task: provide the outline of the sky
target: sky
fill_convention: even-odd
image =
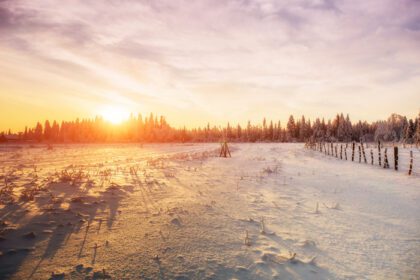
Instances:
[[[189,127],[210,124],[258,122],[265,118],[286,122],[290,114],[297,116],[304,115],[312,119],[318,116],[329,118],[340,112],[349,113],[352,120],[373,121],[386,118],[394,112],[414,117],[420,112],[420,1],[414,0],[225,0],[181,1],[175,0],[123,1],[77,0],[60,1],[52,0],[0,0],[0,131],[9,128],[21,131],[25,125],[33,126],[37,120],[70,120],[104,114],[104,108],[114,108],[118,111],[148,114],[152,112],[165,116],[172,125]]]

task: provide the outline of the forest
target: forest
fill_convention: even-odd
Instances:
[[[223,140],[234,142],[303,142],[311,140],[337,141],[341,142],[356,141],[375,141],[379,140],[387,142],[420,143],[420,113],[414,120],[398,114],[392,114],[388,119],[369,123],[365,121],[351,122],[349,115],[338,114],[332,119],[316,118],[314,122],[304,116],[296,119],[292,114],[285,125],[278,121],[274,122],[264,119],[258,124],[252,124],[249,120],[244,128],[240,124],[232,125],[228,122],[225,126],[212,126],[208,124],[204,127],[187,129],[186,127],[179,128],[171,127],[164,117],[151,114],[145,118],[140,114],[136,116],[131,115],[129,119],[118,125],[111,124],[100,117],[92,119],[77,119],[73,121],[64,121],[60,124],[56,121],[51,122],[47,119],[43,124],[39,122],[33,127],[26,127],[24,131],[16,132],[9,130],[0,133],[0,142],[18,141],[16,142],[79,143],[135,142],[154,142],[158,143],[171,142],[215,142]]]

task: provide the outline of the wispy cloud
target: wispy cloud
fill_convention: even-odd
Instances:
[[[162,112],[179,124],[188,123],[194,118],[198,124],[208,120],[217,122],[230,118],[241,122],[266,116],[285,119],[288,113],[316,115],[347,111],[357,118],[373,119],[386,116],[391,110],[416,115],[420,101],[420,2],[413,0],[391,0],[353,1],[314,0],[274,1],[267,0],[195,1],[53,1],[8,0],[0,2],[0,54],[8,59],[0,61],[0,73],[9,85],[0,89],[0,95],[6,97],[11,88],[24,94],[25,87],[13,85],[25,81],[28,89],[33,89],[47,100],[49,96],[62,94],[67,99],[74,97],[75,106],[84,101],[90,104],[110,102],[110,96],[130,109]],[[378,105],[376,109],[361,112],[358,108],[361,102]],[[53,92],[38,84],[49,84],[60,92]],[[13,66],[9,58],[17,59]]]

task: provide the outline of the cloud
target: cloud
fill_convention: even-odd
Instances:
[[[319,114],[320,110],[329,109],[325,114],[357,107],[358,100],[342,97],[342,90],[349,96],[353,90],[370,102],[379,102],[372,92],[379,91],[385,96],[384,102],[390,102],[394,93],[390,89],[397,90],[400,97],[414,98],[420,78],[420,2],[412,0],[393,1],[389,0],[356,1],[344,0],[296,0],[272,1],[268,0],[138,1],[73,1],[69,2],[15,0],[0,2],[0,40],[2,53],[21,58],[11,74],[6,71],[6,66],[0,62],[0,74],[19,76],[19,67],[33,66],[35,79],[66,89],[72,83],[75,89],[89,88],[86,100],[101,100],[109,103],[108,92],[116,92],[124,100],[155,112],[172,106],[196,114],[198,107],[202,115],[195,118],[213,117],[217,121],[230,116],[229,107],[217,108],[217,99],[221,95],[227,104],[240,102],[241,112],[250,112],[246,107],[261,102],[268,104],[263,112],[275,117],[278,107],[296,113]],[[419,108],[394,100],[395,110],[408,111],[414,115]],[[244,113],[243,117],[232,114],[240,122],[249,117]],[[420,104],[420,97],[416,97],[412,104]],[[356,108],[349,113],[360,116]],[[319,106],[319,100],[328,105]],[[178,123],[189,122],[179,118]]]

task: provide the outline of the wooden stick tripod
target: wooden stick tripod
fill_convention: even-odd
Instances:
[[[219,157],[231,157],[231,155],[228,145],[226,141],[225,140],[222,144],[221,142],[221,149]]]

